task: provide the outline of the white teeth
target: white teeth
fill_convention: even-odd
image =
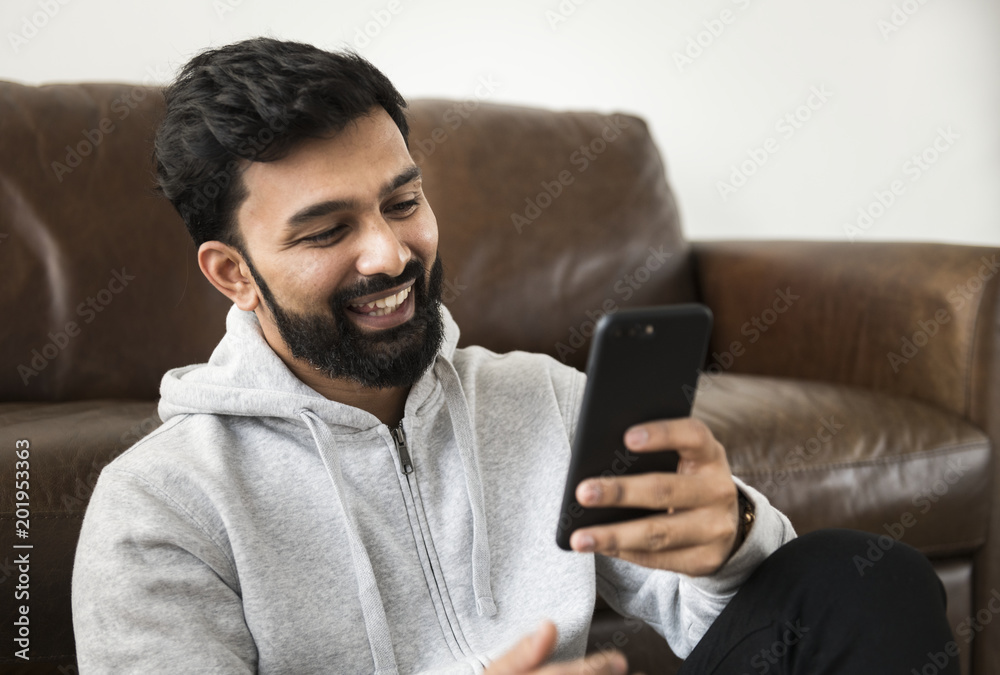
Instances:
[[[370,316],[382,316],[391,313],[405,301],[409,294],[411,287],[408,287],[396,294],[384,297],[371,302],[360,304],[352,304],[352,307],[360,309]]]

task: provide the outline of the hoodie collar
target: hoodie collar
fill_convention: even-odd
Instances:
[[[200,413],[246,416],[294,418],[301,407],[312,409],[326,424],[355,430],[368,429],[381,424],[374,415],[354,407],[328,399],[297,378],[267,343],[255,313],[241,310],[234,305],[226,317],[226,333],[206,363],[172,369],[165,374],[161,382],[158,412],[162,422],[179,414]],[[411,388],[404,409],[404,415],[415,415],[436,389],[438,382],[434,367],[429,367]],[[442,304],[440,308],[444,326],[444,337],[437,356],[451,362],[461,333],[448,309]]]

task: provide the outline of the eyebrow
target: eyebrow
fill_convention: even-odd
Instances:
[[[320,202],[304,207],[291,216],[286,223],[289,228],[296,228],[316,219],[338,211],[354,209],[358,207],[358,201],[351,199],[334,199]],[[418,166],[414,165],[409,167],[383,185],[379,193],[379,200],[383,199],[400,187],[421,177],[421,170]]]

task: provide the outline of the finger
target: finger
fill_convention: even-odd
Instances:
[[[580,552],[594,552],[618,558],[623,551],[656,553],[719,544],[730,540],[735,530],[735,525],[727,515],[717,516],[715,510],[704,509],[679,512],[672,515],[661,514],[614,524],[580,529],[574,532],[570,541],[571,547]]]
[[[636,452],[646,452],[666,450],[677,450],[683,459],[701,462],[711,462],[725,456],[724,449],[701,419],[690,418],[651,421],[631,427],[625,432],[624,441],[627,448]]]
[[[540,675],[627,675],[627,661],[623,654],[615,650],[592,653],[585,658],[567,663],[555,664],[539,671]]]
[[[540,667],[546,660],[555,648],[557,636],[557,631],[554,624],[550,621],[546,620],[537,628],[535,632],[524,637],[509,651],[491,664],[487,671],[488,675],[518,675],[532,671]]]
[[[578,485],[575,495],[581,505],[587,507],[633,507],[660,510],[694,508],[717,501],[724,501],[730,496],[735,499],[735,488],[731,479],[722,482],[714,474],[684,474],[654,472],[630,476],[610,477],[597,477],[585,480]]]

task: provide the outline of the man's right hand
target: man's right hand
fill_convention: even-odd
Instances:
[[[545,666],[545,662],[556,646],[557,630],[552,622],[545,620],[536,632],[525,637],[513,648],[489,666],[484,675],[627,675],[627,662],[624,656],[618,651],[601,652],[570,662],[562,662]]]

